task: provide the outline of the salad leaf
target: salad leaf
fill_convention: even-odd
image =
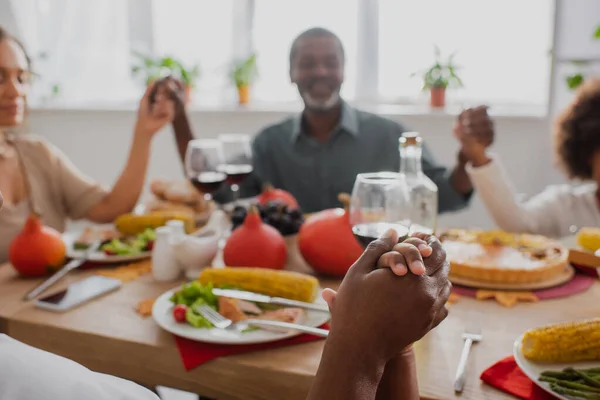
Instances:
[[[134,247],[118,239],[114,239],[107,243],[102,246],[102,250],[107,251],[120,255],[124,255],[137,254],[142,251],[138,248]]]
[[[194,311],[192,307],[188,307],[186,311],[185,317],[187,322],[194,327],[199,328],[211,328],[214,326],[202,316]],[[201,300],[203,299],[198,299]]]
[[[137,239],[138,239],[145,242],[145,243],[156,240],[156,233],[154,229],[148,228],[142,232],[142,233],[138,235]]]
[[[174,293],[170,300],[175,304],[184,304],[189,307],[200,298],[204,301],[202,304],[207,304],[216,309],[218,304],[218,297],[212,293],[212,284],[203,285],[198,281],[193,281],[183,286],[181,289]]]

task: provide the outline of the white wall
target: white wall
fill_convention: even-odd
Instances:
[[[38,110],[31,111],[29,124],[31,131],[44,136],[64,151],[81,170],[104,184],[113,184],[123,166],[130,144],[135,117],[134,109],[118,110]],[[494,147],[496,152],[501,154],[517,189],[521,193],[534,194],[559,176],[551,164],[548,122],[546,118],[513,115],[496,117],[497,142]],[[240,110],[233,108],[227,111],[203,110],[191,111],[191,117],[197,136],[207,137],[226,132],[241,132],[254,133],[267,124],[275,122],[290,114],[289,110],[272,111]],[[454,164],[457,144],[450,133],[454,117],[444,113],[414,113],[410,115],[390,115],[390,118],[400,121],[412,129],[421,132],[440,162],[449,165]],[[149,177],[183,178],[182,168],[177,155],[170,128],[159,133],[154,142]],[[471,226],[492,227],[491,223],[479,201],[476,197],[468,211],[443,216],[440,226]]]

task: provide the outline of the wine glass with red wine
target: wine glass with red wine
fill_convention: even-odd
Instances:
[[[399,240],[403,241],[408,235],[410,222],[408,218],[410,214],[409,193],[408,187],[399,173],[386,172],[358,174],[353,188],[349,210],[350,214],[350,221],[354,235],[363,247],[367,246],[370,242],[378,238],[386,229],[393,228],[398,232]]]
[[[222,145],[224,157],[224,163],[220,170],[227,175],[226,181],[230,186],[232,191],[234,205],[239,198],[239,185],[253,172],[251,141],[250,136],[245,134],[221,134],[218,138]]]
[[[205,198],[208,200],[212,199],[212,194],[221,188],[225,181],[227,176],[220,169],[224,162],[222,147],[220,141],[216,139],[196,139],[189,142],[186,152],[185,163],[185,168],[187,177],[197,190],[204,194]]]

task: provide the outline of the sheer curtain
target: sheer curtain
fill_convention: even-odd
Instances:
[[[139,96],[130,78],[130,62],[128,30],[128,15],[127,2],[122,0],[96,0],[92,1],[66,0],[9,0],[18,30],[15,34],[21,39],[34,60],[34,69],[40,76],[33,86],[31,99],[34,104],[50,96],[52,86],[58,85],[60,90],[57,98],[64,98],[77,105],[86,102],[102,102],[117,98],[121,100]]]

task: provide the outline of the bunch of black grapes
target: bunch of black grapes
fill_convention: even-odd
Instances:
[[[304,216],[302,212],[299,208],[290,208],[282,202],[278,201],[270,201],[264,205],[256,204],[263,222],[275,228],[284,236],[293,235],[298,233],[302,224],[304,223]],[[233,226],[232,231],[244,223],[247,213],[247,209],[242,206],[236,206],[232,213],[231,220]]]

